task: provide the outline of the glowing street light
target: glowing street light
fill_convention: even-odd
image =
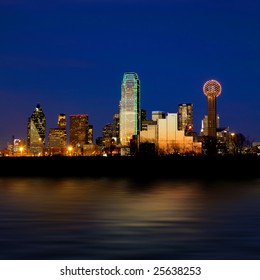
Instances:
[[[69,146],[68,149],[69,154],[71,157],[72,153],[73,147],[71,146]]]
[[[21,156],[22,156],[24,148],[24,147],[21,146],[19,149],[19,150],[21,154]]]
[[[233,131],[231,134],[230,132],[231,137],[231,141],[232,149],[234,151],[232,151],[234,155],[236,152],[236,135]]]

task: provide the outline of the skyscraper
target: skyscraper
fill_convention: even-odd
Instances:
[[[57,125],[58,123],[58,128],[61,129],[67,130],[66,129],[66,115],[64,113],[60,113],[58,116],[58,121]]]
[[[120,143],[124,146],[130,147],[130,141],[135,137],[139,135],[141,127],[141,121],[140,98],[140,81],[137,74],[133,72],[125,72],[123,78],[121,89],[121,98],[119,108],[120,106],[120,127],[119,125],[120,133]]]
[[[66,115],[62,113],[58,115],[58,120],[57,125],[58,123],[58,128],[50,128],[48,136],[48,145],[49,151],[51,155],[56,154],[64,154],[66,149],[67,140],[66,125]]]
[[[45,141],[46,123],[46,118],[41,107],[40,108],[40,104],[37,104],[32,114],[28,119],[27,130],[27,145],[28,151],[34,155],[42,155],[42,151],[45,145]]]
[[[185,135],[191,134],[193,130],[193,105],[190,103],[185,103],[181,104],[178,104],[178,130],[183,130],[185,131]]]
[[[118,144],[119,132],[119,113],[114,113],[113,116],[113,122],[105,125],[102,130],[102,137],[105,142],[107,142],[111,143],[111,139],[112,140],[117,144]]]
[[[83,145],[88,143],[89,135],[88,115],[89,114],[76,114],[74,115],[70,115],[70,145],[74,147],[75,148],[83,149]]]

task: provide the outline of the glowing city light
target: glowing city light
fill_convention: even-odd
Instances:
[[[220,94],[222,90],[221,84],[218,81],[214,80],[210,80],[206,82],[203,87],[203,91],[206,96],[211,97],[218,97]]]

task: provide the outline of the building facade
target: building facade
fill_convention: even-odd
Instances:
[[[183,130],[185,131],[185,135],[191,135],[193,130],[193,104],[189,103],[184,103],[182,104],[178,104],[178,130]]]
[[[201,123],[202,124],[201,128],[200,133],[202,136],[206,136],[210,135],[208,133],[208,115],[205,115]],[[219,127],[220,119],[218,113],[216,116],[216,132]]]
[[[119,117],[120,123],[119,127],[120,135],[120,143],[122,146],[129,147],[131,140],[139,135],[141,128],[141,121],[140,98],[140,81],[137,74],[133,72],[125,72],[123,78],[121,89],[121,98],[119,106],[120,112]]]
[[[70,115],[70,138],[69,142],[71,146],[74,150],[76,154],[81,154],[81,151],[83,151],[83,145],[88,144],[89,136],[88,114],[72,114],[74,115]]]
[[[58,115],[58,123],[57,121],[58,127],[56,128],[50,128],[48,136],[48,148],[47,153],[50,155],[66,155],[67,141],[66,122],[66,115],[62,113]]]
[[[105,125],[102,130],[102,135],[103,141],[105,146],[112,144],[110,143],[112,142],[116,144],[119,144],[119,113],[115,113],[114,115],[113,113],[113,122]]]
[[[58,121],[57,125],[58,123],[58,128],[61,129],[66,130],[67,123],[66,120],[66,115],[64,113],[60,113],[58,116]]]
[[[147,123],[147,129],[140,132],[140,146],[143,143],[154,143],[157,154],[162,154],[194,153],[198,154],[202,152],[202,143],[194,141],[194,136],[185,136],[185,130],[178,130],[178,114],[176,113],[158,114],[158,112],[153,112],[153,120],[151,123]]]
[[[45,147],[45,143],[46,123],[46,118],[44,113],[40,105],[41,104],[37,104],[32,114],[28,119],[27,128],[27,152],[32,155],[37,156],[42,155],[43,148]]]

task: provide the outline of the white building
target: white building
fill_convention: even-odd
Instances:
[[[202,151],[202,142],[194,142],[193,136],[185,136],[185,130],[178,130],[178,113],[168,113],[163,117],[157,119],[157,124],[150,125],[148,124],[146,130],[140,132],[140,143],[150,142],[151,143],[155,143],[156,149],[159,154],[190,153],[190,152],[201,153]]]

